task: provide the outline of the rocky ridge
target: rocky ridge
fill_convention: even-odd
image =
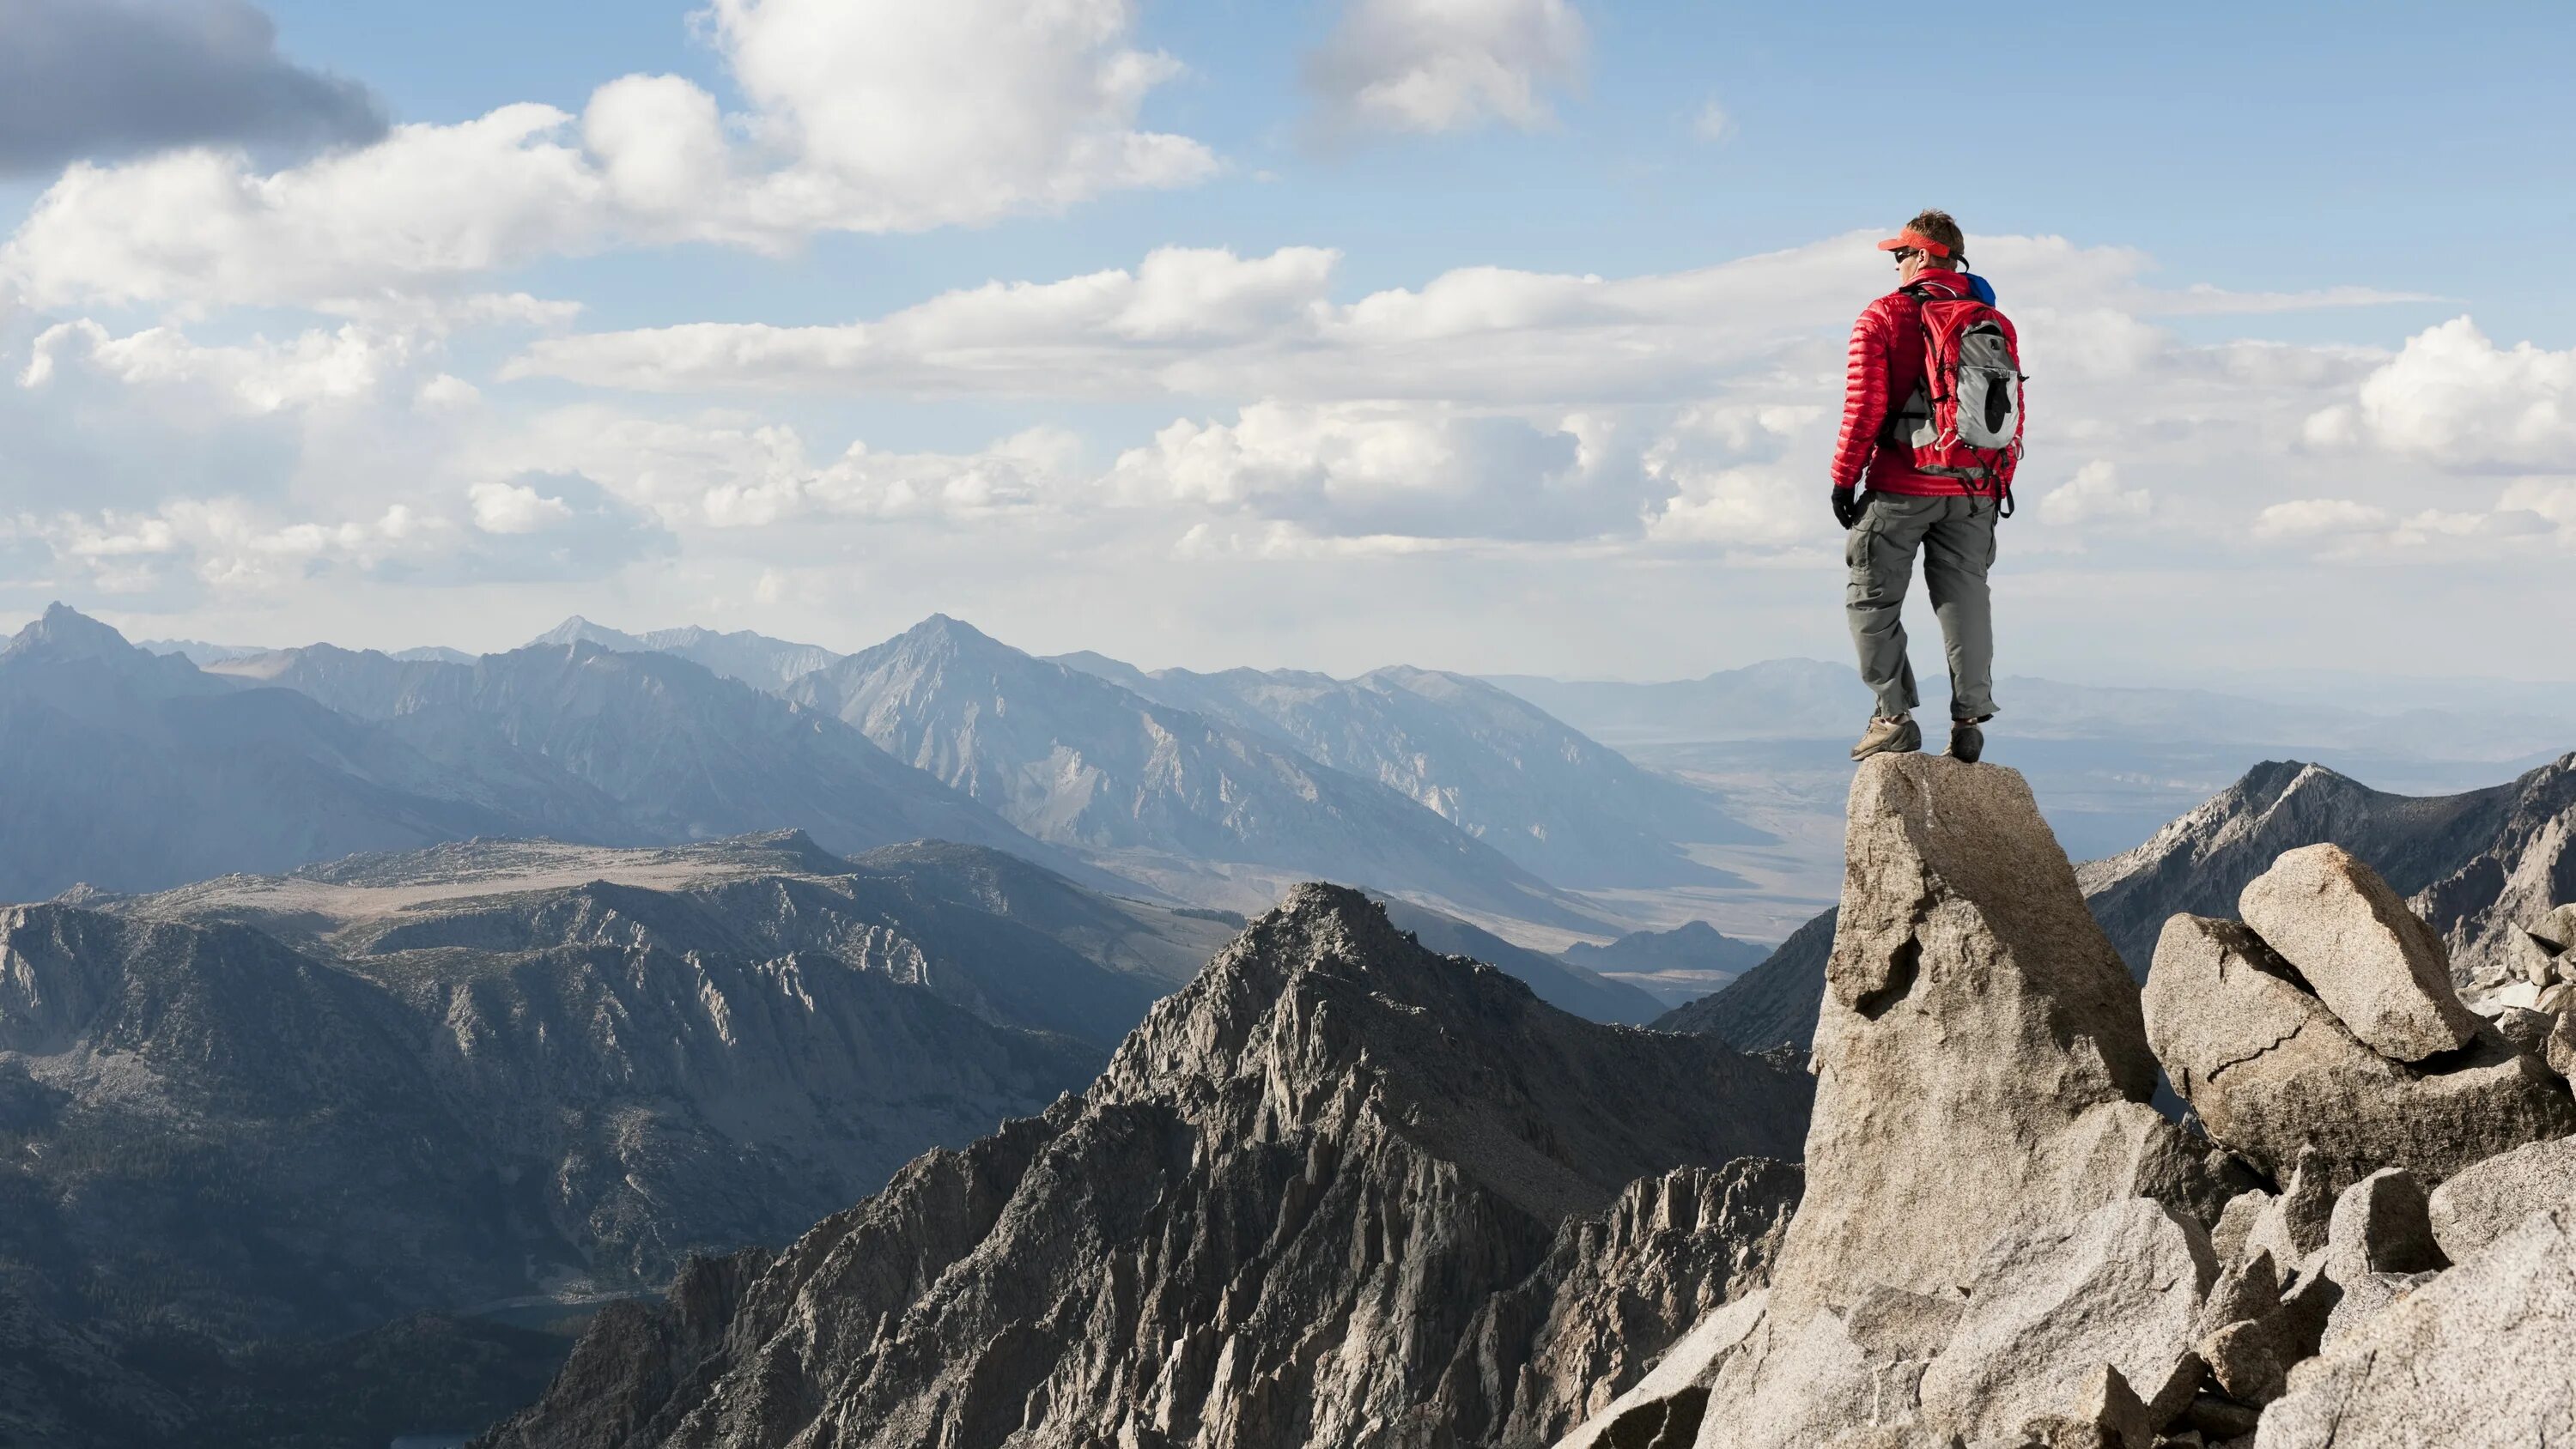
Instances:
[[[1763,1276],[1797,1172],[1778,1163],[1803,1127],[1806,1089],[1795,1076],[1702,1039],[1592,1025],[1552,1009],[1493,968],[1425,951],[1357,893],[1307,885],[1150,1013],[1090,1090],[961,1151],[923,1157],[880,1196],[824,1222],[774,1261],[738,1260],[726,1322],[699,1316],[714,1294],[603,1324],[544,1401],[482,1442],[512,1449],[573,1445],[1540,1444],[1645,1370],[1645,1345]]]
[[[788,1240],[937,1143],[960,1144],[1091,1080],[1120,1036],[1232,932],[1201,915],[1101,897],[1000,852],[922,844],[846,861],[791,833],[696,847],[627,851],[539,842],[469,842],[149,895],[0,908],[0,1311],[28,1357],[57,1366],[24,1387],[72,1394],[53,1417],[95,1436],[54,1443],[218,1444],[236,1378],[196,1368],[252,1353],[254,1366],[421,1312],[655,1289],[693,1254]],[[490,1368],[531,1396],[521,1344],[495,1326],[471,1324],[407,1340]],[[378,1392],[389,1412],[434,1406],[438,1372],[418,1361]],[[166,1440],[100,1416],[167,1401],[186,1407]],[[354,1338],[347,1353],[404,1355]]]
[[[2176,915],[2138,997],[2016,778],[2008,771],[1916,756],[1868,761],[1853,784],[1847,881],[1814,1050],[1819,1093],[1807,1147],[1807,1188],[1768,1287],[1728,1302],[1672,1344],[1650,1373],[1561,1442],[1568,1447],[1978,1449],[2419,1444],[2522,1446],[2576,1437],[2576,1253],[2576,1099],[2537,1054],[2462,1008],[2441,938],[2404,910],[2368,863],[2334,847],[2291,851],[2238,883],[2249,922]],[[2158,1060],[2208,1129],[2169,1127],[2141,1104]]]

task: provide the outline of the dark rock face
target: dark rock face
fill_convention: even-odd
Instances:
[[[310,1377],[396,1348],[319,1345],[423,1311],[659,1287],[692,1254],[788,1240],[937,1143],[959,1143],[1090,1081],[1120,1035],[1227,933],[1220,924],[1093,895],[1023,862],[964,847],[908,847],[871,862],[843,861],[790,834],[681,850],[626,852],[549,843],[477,842],[263,878],[230,877],[161,896],[0,908],[0,1290],[23,1293],[26,1352],[65,1367],[42,1376],[67,1422],[112,1444],[164,1443],[118,1418],[181,1402],[179,1443],[215,1444],[249,1366],[198,1372],[256,1350],[276,1375]],[[545,1338],[536,1381],[480,1326],[411,1340],[525,1388],[451,1422],[467,1431],[532,1398],[560,1345]],[[312,1344],[309,1372],[287,1370],[290,1343]],[[438,1375],[415,1364],[404,1381],[425,1392]]]
[[[1678,1324],[1692,1304],[1756,1276],[1786,1188],[1780,1171],[1725,1163],[1791,1154],[1804,1127],[1805,1083],[1706,1040],[1596,1026],[1555,1011],[1494,969],[1424,951],[1357,893],[1310,885],[1252,927],[1188,987],[1157,1005],[1090,1091],[965,1149],[919,1159],[881,1195],[819,1225],[754,1283],[715,1352],[624,1442],[633,1445],[1195,1444],[1257,1446],[1534,1442],[1575,1413],[1572,1365],[1604,1353],[1614,1379],[1661,1346],[1589,1346],[1590,1305],[1633,1289],[1637,1324]],[[573,1444],[590,1416],[580,1385],[569,1381],[485,1442],[517,1449]]]

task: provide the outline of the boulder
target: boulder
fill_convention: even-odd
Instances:
[[[2465,1168],[2433,1191],[2428,1202],[2428,1226],[2442,1253],[2455,1263],[2476,1255],[2534,1211],[2576,1204],[2576,1136],[2533,1143]]]
[[[1863,1294],[1847,1316],[1846,1329],[1852,1339],[1871,1355],[1891,1361],[1928,1361],[1937,1356],[1950,1338],[1966,1305],[1964,1297],[1949,1295],[1935,1297],[1878,1284]]]
[[[1742,1353],[1765,1321],[1768,1293],[1757,1289],[1710,1313],[1670,1347],[1645,1377],[1560,1441],[1557,1449],[1687,1449],[1697,1437],[1713,1383],[1727,1364]]]
[[[2249,1239],[2253,1230],[2275,1200],[2275,1195],[2260,1189],[2248,1189],[2230,1198],[2210,1232],[2213,1249],[2223,1264],[2238,1263],[2247,1256]]]
[[[2405,1168],[2382,1169],[2347,1188],[2336,1200],[2330,1223],[2324,1266],[2325,1273],[2346,1288],[2362,1276],[2377,1274],[2410,1274],[2448,1266],[2429,1223],[2426,1194]]]
[[[1775,1313],[1759,1329],[1749,1351],[1726,1364],[1710,1394],[1711,1405],[1721,1406],[1702,1423],[1698,1449],[1800,1449],[1846,1442],[1845,1435],[1865,1443],[1878,1430],[1908,1430],[1917,1417],[1917,1388],[1924,1366],[1918,1361],[1891,1361],[1872,1354],[1852,1338],[1841,1315],[1829,1309],[1812,1311],[1795,1323],[1784,1323]]]
[[[2268,1201],[2246,1238],[2246,1251],[2267,1251],[2280,1268],[2294,1267],[2327,1244],[2336,1194],[2327,1184],[2326,1174],[2313,1149],[2302,1148],[2282,1193]]]
[[[2392,1060],[2356,1039],[2251,929],[2238,923],[2181,915],[2168,921],[2142,996],[2148,1036],[2179,1094],[2192,1105],[2210,1137],[2278,1176],[2308,1147],[2325,1188],[2336,1192],[2384,1166],[2405,1166],[2423,1183],[2437,1183],[2463,1167],[2531,1141],[2576,1132],[2576,1107],[2564,1082],[2490,1030],[2480,1030],[2467,1047],[2416,1068]]]
[[[2258,1449],[2335,1449],[2339,1446],[2440,1443],[2446,1449],[2513,1449],[2576,1442],[2576,1207],[2531,1213],[2484,1251],[2401,1297],[2289,1373],[2289,1392],[2265,1410],[2256,1441]]]
[[[2359,1274],[2339,1284],[2337,1297],[2320,1338],[2320,1349],[2330,1349],[2340,1338],[2359,1329],[2408,1294],[2439,1276],[2430,1270],[2410,1273],[2383,1272]]]
[[[2519,1050],[2534,1054],[2545,1054],[2547,1040],[2558,1018],[2536,1010],[2507,1004],[2496,1011],[2491,1020],[2496,1032]]]
[[[2202,1337],[2195,1345],[2195,1354],[2208,1368],[2211,1376],[2229,1398],[2258,1406],[2280,1396],[2285,1386],[2286,1365],[2282,1361],[2278,1338],[2265,1324],[2254,1320],[2238,1320]]]
[[[2576,1083],[2576,1013],[2566,1013],[2558,1016],[2541,1053],[2548,1067],[2563,1079]]]
[[[2071,869],[2018,774],[1935,755],[1876,756],[1859,767],[1849,800],[1846,877],[1812,1063],[1819,1082],[1806,1148],[1807,1192],[1772,1278],[1777,1310],[1792,1317],[1817,1304],[1846,1307],[1875,1282],[1936,1296],[1953,1290],[1998,1234],[2065,1221],[2144,1191],[2203,1199],[2185,1209],[2215,1217],[2227,1194],[2206,1170],[2205,1152],[2144,1105],[2155,1081],[2132,979],[2086,908]],[[2186,1166],[2203,1180],[2188,1189],[2173,1179]]]
[[[2110,1203],[2072,1222],[2016,1230],[1998,1239],[1978,1264],[1965,1310],[1944,1351],[1923,1374],[1920,1397],[1926,1422],[1971,1440],[2014,1431],[2035,1417],[2080,1416],[2106,1362],[2134,1389],[2158,1425],[2180,1411],[2198,1385],[2202,1369],[2191,1348],[2203,1297],[2219,1271],[2199,1225],[2149,1198]]]
[[[2395,1061],[2413,1062],[2469,1044],[2480,1020],[2457,998],[2442,941],[2369,866],[2335,844],[2317,844],[2285,852],[2239,894],[2239,914],[2308,984],[2359,1041]]]

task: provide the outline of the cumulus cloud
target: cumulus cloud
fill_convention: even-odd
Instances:
[[[490,534],[533,534],[572,519],[573,511],[560,496],[545,496],[527,484],[487,481],[473,485],[468,492],[475,528]]]
[[[2393,520],[2386,509],[2349,499],[2303,499],[2266,506],[2257,516],[2254,525],[2255,536],[2266,539],[2297,539],[2375,531],[2387,528]]]
[[[2038,516],[2045,521],[2070,527],[2112,521],[2145,519],[2152,512],[2153,501],[2150,489],[2121,485],[2116,463],[2098,458],[2081,466],[2070,480],[2047,491],[2038,500]]]
[[[1581,416],[1544,423],[1515,417],[1466,415],[1445,409],[1383,404],[1304,405],[1267,402],[1243,407],[1232,422],[1179,420],[1159,432],[1150,444],[1121,454],[1107,476],[1112,496],[1131,502],[1176,503],[1276,520],[1322,535],[1434,538],[1582,538],[1635,532],[1653,491],[1633,457],[1607,445],[1599,427]]]
[[[1183,395],[1323,401],[1409,399],[1524,406],[1691,400],[1801,341],[1838,333],[1885,281],[1866,232],[1688,271],[1613,278],[1470,266],[1342,303],[1330,296],[1337,251],[1297,247],[1250,259],[1220,250],[1163,249],[1136,267],[1050,282],[995,283],[945,295],[875,320],[826,327],[715,323],[544,339],[510,365],[508,376],[547,376],[639,391],[888,389],[907,393],[1129,398]],[[2024,333],[2026,362],[2052,384],[2127,377],[2190,351],[2151,319],[2171,311],[2211,311],[2225,294],[2161,291],[2144,285],[2147,258],[2124,248],[2079,248],[2059,238],[1993,237],[1978,244],[2013,292],[2006,300]],[[2350,305],[2348,292],[2312,294],[2309,306]],[[2283,304],[2270,294],[2248,300],[2257,311]],[[2194,360],[2203,370],[2252,364]]]
[[[2576,350],[2551,351],[2527,342],[2500,349],[2466,316],[2416,333],[2398,354],[2359,383],[2355,399],[2310,414],[2304,431],[2309,444],[2327,448],[2373,445],[2465,471],[2571,472],[2570,455],[2576,448]]]
[[[302,406],[351,401],[374,395],[387,373],[405,365],[411,353],[410,339],[349,324],[334,330],[309,330],[282,344],[259,338],[240,346],[200,346],[175,327],[154,327],[118,338],[93,319],[51,326],[37,336],[19,383],[29,389],[47,386],[67,359],[133,386],[200,386],[244,413],[265,414]]]
[[[1306,63],[1306,82],[1318,98],[1328,130],[1373,130],[1429,134],[1462,131],[1495,121],[1530,131],[1549,125],[1555,117],[1545,91],[1579,83],[1589,40],[1581,15],[1565,0],[1350,0],[1333,31]]]
[[[294,65],[277,53],[275,27],[266,15],[243,0],[0,0],[0,176],[49,172],[75,160],[114,158],[187,145],[250,145],[301,149],[373,141],[386,125],[377,101],[356,83]]]
[[[197,148],[114,166],[76,165],[46,192],[0,255],[0,273],[39,307],[98,301],[311,306],[346,312],[382,298],[440,291],[480,272],[618,245],[703,241],[779,250],[821,231],[908,231],[1062,207],[1112,189],[1189,184],[1213,173],[1216,159],[1197,141],[1137,128],[1144,96],[1176,72],[1175,62],[1124,44],[1134,19],[1131,0],[1066,0],[1033,9],[1014,0],[719,0],[708,13],[713,38],[753,109],[729,118],[703,90],[681,77],[626,76],[600,87],[581,118],[547,105],[513,104],[461,124],[397,126],[379,142],[267,172],[241,152]]]

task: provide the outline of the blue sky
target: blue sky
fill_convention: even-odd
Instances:
[[[2576,305],[2558,275],[2576,201],[2563,85],[2566,7],[1982,7],[1974,24],[1867,9],[1472,0],[1056,5],[1074,21],[992,50],[1024,5],[960,0],[953,28],[881,0],[734,0],[693,20],[689,5],[115,0],[154,26],[273,20],[273,51],[227,30],[202,45],[213,106],[134,124],[0,110],[0,156],[34,156],[0,187],[0,424],[0,619],[60,596],[148,634],[502,646],[574,610],[633,628],[697,621],[858,646],[937,608],[1039,649],[1093,647],[1151,664],[1431,665],[1655,678],[1839,646],[1837,546],[1820,499],[1842,331],[1885,274],[1865,240],[1925,202],[1949,206],[2032,342],[2034,445],[2004,570],[2006,667],[2098,677],[2254,666],[2287,644],[2319,664],[2367,668],[2393,648],[2522,676],[2576,540]],[[353,82],[395,132],[352,119],[326,83]],[[55,68],[130,66],[109,33]]]

